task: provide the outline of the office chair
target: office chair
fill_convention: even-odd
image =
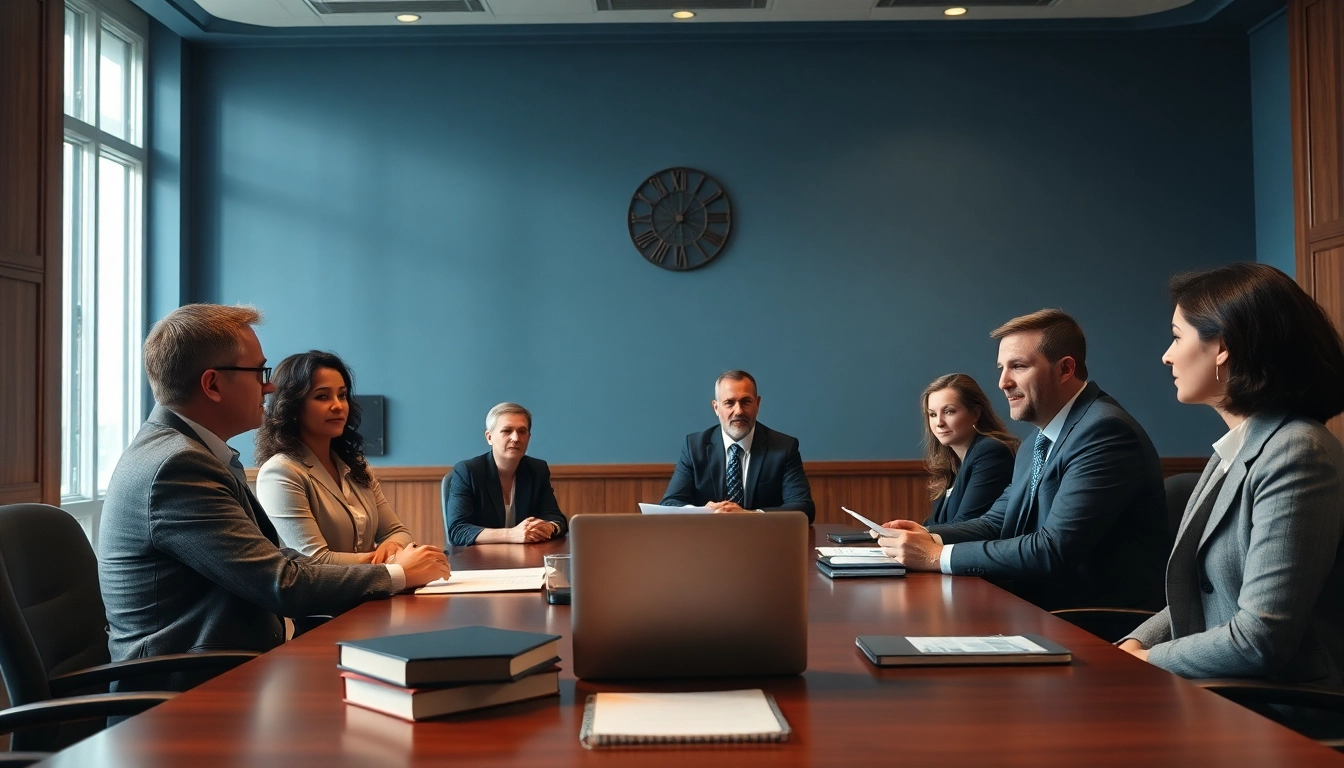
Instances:
[[[1150,611],[1133,609],[1087,607],[1052,611],[1053,614],[1109,642],[1117,642],[1154,613]],[[1164,481],[1167,511],[1168,551],[1173,547],[1183,514],[1191,495],[1201,476],[1199,473],[1183,473],[1168,477]]]
[[[443,521],[445,535],[444,552],[450,554],[453,552],[453,546],[448,527],[448,511],[450,490],[453,473],[451,469],[444,476],[441,482],[441,510]]]
[[[1223,679],[1198,679],[1191,682],[1272,720],[1314,739],[1324,746],[1344,752],[1344,693],[1320,689],[1312,686],[1233,678]],[[1307,720],[1301,716],[1300,711],[1306,709],[1320,716]],[[1291,707],[1299,709],[1299,713],[1286,713],[1277,707]]]
[[[12,733],[11,749],[17,752],[54,751],[103,728],[102,718],[136,714],[173,697],[176,693],[163,691],[107,693],[110,682],[172,673],[217,674],[259,655],[254,652],[238,651],[180,654],[110,663],[105,611],[99,588],[96,557],[80,525],[65,510],[42,504],[0,505],[0,669],[12,707],[0,712],[0,734]]]

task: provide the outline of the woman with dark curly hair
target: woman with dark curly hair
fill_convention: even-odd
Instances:
[[[1344,558],[1344,448],[1323,423],[1344,410],[1344,344],[1322,308],[1291,279],[1269,265],[1242,262],[1173,279],[1172,342],[1162,359],[1171,369],[1179,402],[1211,406],[1228,426],[1186,506],[1166,572],[1167,607],[1134,630],[1119,647],[1155,665],[1187,678],[1245,678],[1316,686],[1344,692]]]
[[[276,367],[272,381],[275,387],[256,440],[255,460],[261,465],[257,480],[257,496],[285,544],[320,563],[337,564],[394,563],[396,553],[411,543],[412,535],[393,512],[363,454],[363,439],[357,431],[361,412],[353,397],[353,382],[348,367],[334,354],[316,350],[287,357]]]

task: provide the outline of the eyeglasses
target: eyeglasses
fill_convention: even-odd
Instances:
[[[213,366],[211,369],[221,371],[242,371],[259,373],[262,385],[269,384],[271,377],[272,367],[250,367],[228,366]]]

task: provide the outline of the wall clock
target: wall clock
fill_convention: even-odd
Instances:
[[[637,250],[651,263],[669,270],[689,270],[704,266],[720,254],[726,245],[732,222],[732,205],[720,182],[704,172],[678,166],[651,175],[635,192],[629,207],[628,222],[630,235]]]

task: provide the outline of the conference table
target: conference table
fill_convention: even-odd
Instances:
[[[644,766],[694,763],[698,766],[975,766],[1291,766],[1344,765],[1344,756],[1140,660],[978,578],[915,573],[904,578],[830,580],[812,568],[808,583],[808,670],[801,676],[760,678],[593,683],[576,680],[563,660],[560,695],[413,724],[343,703],[336,641],[476,624],[559,634],[562,659],[571,658],[568,606],[549,606],[540,592],[444,596],[401,596],[365,603],[292,641],[169,701],[58,753],[46,766],[402,766],[447,764],[469,766]],[[597,691],[723,690],[760,687],[773,695],[794,732],[788,743],[774,744],[584,750],[577,739],[585,698]],[[853,645],[858,634],[978,635],[1043,634],[1072,650],[1074,662],[1068,666],[876,668]],[[455,570],[540,566],[543,554],[566,551],[566,541],[530,545],[481,545],[453,553]],[[816,526],[811,535],[824,546],[824,533],[840,526]]]

